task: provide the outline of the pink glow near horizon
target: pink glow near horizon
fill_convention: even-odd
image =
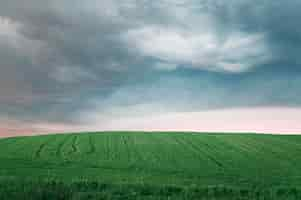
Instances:
[[[115,128],[123,130],[123,129],[146,130],[157,131],[161,130],[168,131],[184,131],[217,132],[247,132],[270,133],[289,133],[296,134],[301,133],[301,109],[291,108],[256,108],[252,109],[231,109],[200,112],[185,112],[181,113],[165,114],[157,116],[145,117],[125,120],[123,119],[112,121],[112,124],[107,124],[107,129],[108,129],[115,124]]]
[[[112,118],[112,119],[103,120],[100,122],[96,119],[88,125],[82,126],[75,126],[66,124],[44,123],[23,123],[15,121],[0,123],[0,137],[14,136],[19,135],[26,135],[46,133],[70,132],[89,131],[120,130],[131,130],[154,131],[189,131],[212,132],[254,132],[265,133],[288,134],[288,133],[295,134],[301,133],[301,109],[293,108],[254,108],[250,109],[231,109],[210,111],[198,112],[191,112],[171,113],[130,118],[126,117],[116,119]]]

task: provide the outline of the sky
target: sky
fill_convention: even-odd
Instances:
[[[117,130],[149,130],[202,131],[282,133],[301,133],[301,55],[301,33],[300,19],[301,0],[280,1],[268,0],[158,0],[154,1],[138,0],[72,0],[27,0],[25,4],[20,4],[19,0],[0,0],[0,136],[9,136],[58,132]]]

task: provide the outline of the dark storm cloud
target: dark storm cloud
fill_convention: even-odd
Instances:
[[[267,105],[300,106],[301,102],[298,87],[301,82],[301,59],[299,55],[301,44],[301,27],[299,23],[301,3],[297,1],[252,1],[248,0],[214,1],[196,1],[190,0],[172,1],[166,0],[149,2],[129,0],[123,1],[106,0],[98,1],[61,1],[56,0],[48,1],[29,0],[22,4],[16,0],[0,0],[0,109],[1,115],[19,119],[58,121],[75,121],[82,111],[94,106],[95,102],[97,107],[106,109],[115,105],[127,105],[147,103],[170,105],[174,102],[174,109],[186,110],[258,105]]]
[[[21,6],[19,1],[0,2],[0,9],[2,26],[6,29],[8,39],[4,37],[8,44],[1,44],[1,99],[1,109],[10,114],[23,115],[27,118],[46,115],[46,118],[56,118],[60,116],[65,117],[85,104],[86,99],[93,95],[104,96],[127,79],[128,74],[135,70],[135,65],[140,62],[139,58],[131,57],[119,38],[120,32],[129,26],[123,20],[114,6],[110,1],[97,3],[93,2],[85,8],[85,2],[82,9],[80,1],[72,3],[76,7],[71,9],[69,3],[58,1],[48,1],[44,2],[32,0]],[[99,7],[96,11],[93,7],[99,3]],[[34,51],[30,55],[27,51]],[[18,44],[12,44],[15,40]]]

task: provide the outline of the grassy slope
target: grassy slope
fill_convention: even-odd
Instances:
[[[84,179],[93,180],[109,183],[132,183],[158,185],[170,184],[179,186],[188,185],[206,186],[211,185],[246,186],[262,185],[267,186],[297,186],[301,184],[301,136],[260,135],[248,134],[216,134],[168,133],[92,133],[88,134],[79,134],[57,135],[0,139],[0,177],[4,178],[9,177],[28,178],[32,179],[39,178],[53,178],[67,182]]]

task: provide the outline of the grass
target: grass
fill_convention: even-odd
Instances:
[[[90,133],[9,138],[0,140],[0,199],[51,199],[208,199],[301,199],[301,136],[240,134],[156,133],[120,132],[107,132],[103,133]]]

